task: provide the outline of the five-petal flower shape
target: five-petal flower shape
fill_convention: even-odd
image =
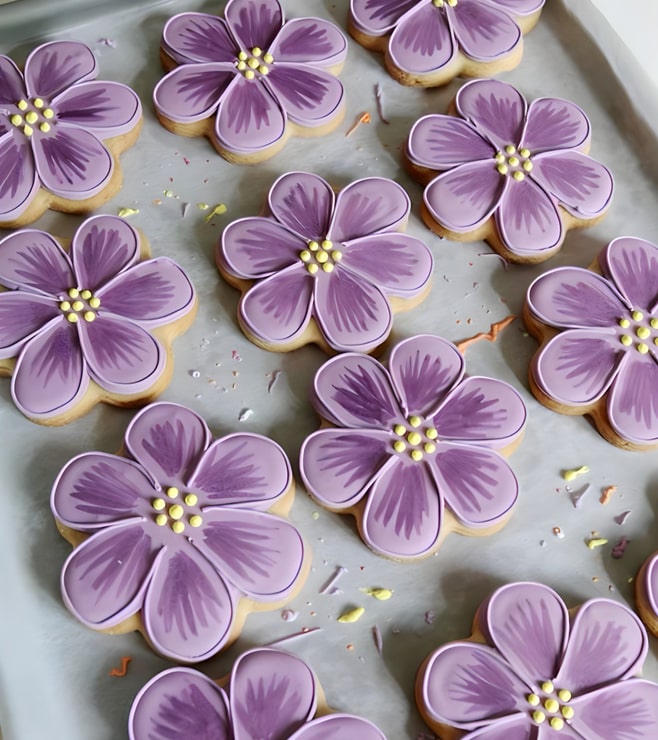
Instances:
[[[307,560],[301,535],[293,525],[270,511],[286,511],[295,490],[289,463],[282,449],[269,438],[247,433],[233,434],[214,440],[204,420],[187,408],[169,403],[156,403],[138,412],[127,429],[124,447],[129,458],[91,451],[75,457],[62,469],[52,489],[51,508],[65,537],[74,543],[87,536],[73,551],[62,568],[62,595],[67,606],[82,623],[99,630],[136,629],[132,616],[139,614],[139,629],[158,653],[182,662],[198,662],[216,653],[238,636],[249,604],[240,605],[241,598],[258,604],[259,608],[276,608],[293,596],[305,577]]]
[[[372,177],[356,181],[347,186],[336,196],[330,186],[316,174],[292,172],[281,176],[271,188],[268,201],[271,217],[249,217],[234,222],[225,229],[217,251],[217,263],[225,278],[245,291],[239,309],[239,320],[246,334],[257,344],[276,350],[288,350],[312,340],[329,350],[369,352],[385,341],[391,331],[393,307],[403,309],[410,299],[420,300],[428,290],[433,267],[432,255],[426,245],[414,237],[395,231],[406,225],[411,203],[403,188],[389,179]]]
[[[217,740],[327,740],[334,737],[343,740],[385,740],[384,736],[371,722],[356,716],[344,714],[330,714],[314,719],[318,704],[318,687],[313,671],[300,659],[284,651],[268,648],[255,648],[241,655],[234,665],[226,688],[222,688],[198,671],[188,668],[172,668],[157,675],[141,689],[132,706],[129,721],[129,740],[198,740],[202,738]]]
[[[414,175],[428,184],[424,193],[423,216],[429,227],[441,234],[462,241],[486,238],[501,255],[512,261],[542,261],[555,253],[563,243],[567,228],[575,222],[584,225],[603,216],[609,205],[613,191],[612,175],[604,166],[586,155],[590,142],[590,123],[582,110],[570,101],[554,98],[539,98],[528,104],[520,92],[510,85],[496,80],[473,80],[458,91],[455,101],[456,115],[431,114],[420,119],[413,126],[407,142],[407,156]]]
[[[165,25],[161,47],[166,66],[177,64],[155,87],[154,96],[156,110],[163,124],[175,132],[195,134],[207,133],[216,149],[229,160],[234,156],[271,156],[279,150],[290,133],[299,127],[306,133],[325,133],[340,122],[344,107],[344,90],[341,82],[335,77],[346,57],[347,41],[338,27],[326,20],[315,18],[299,18],[285,22],[279,0],[228,0],[223,18],[201,13],[186,12],[175,16]],[[209,123],[207,130],[198,127],[206,119]]]
[[[612,241],[599,255],[598,266],[603,275],[577,266],[553,269],[536,279],[527,291],[526,316],[528,328],[541,340],[548,338],[531,362],[531,377],[534,394],[551,407],[570,413],[590,413],[600,432],[616,445],[643,450],[658,444],[658,247],[642,239],[623,236]]]
[[[51,203],[56,209],[61,200],[66,200],[68,212],[75,206],[80,212],[89,211],[98,206],[96,199],[91,206],[88,201],[104,190],[108,199],[121,184],[113,156],[129,146],[137,135],[141,114],[141,104],[135,92],[123,84],[96,80],[97,65],[93,52],[81,42],[56,41],[39,46],[28,57],[23,75],[9,57],[0,56],[0,227],[35,221]]]
[[[451,642],[431,653],[416,677],[420,711],[436,732],[446,726],[463,732],[463,740],[652,740],[658,736],[658,685],[635,677],[640,673],[648,648],[646,632],[636,615],[623,604],[603,598],[586,601],[572,616],[560,597],[552,589],[537,583],[513,583],[498,589],[477,611],[475,626],[481,636],[478,641]]]
[[[435,551],[450,528],[465,533],[498,529],[505,523],[518,497],[518,483],[506,460],[495,450],[507,448],[520,437],[527,414],[519,394],[505,382],[483,377],[464,377],[464,360],[455,345],[439,337],[424,334],[401,342],[391,352],[387,370],[373,357],[347,353],[331,359],[320,368],[314,382],[315,405],[322,417],[336,428],[322,428],[306,439],[300,453],[300,472],[310,494],[332,511],[350,510],[356,513],[363,539],[377,553],[400,560],[428,555]]]
[[[430,86],[444,84],[460,73],[475,76],[487,76],[487,66],[495,63],[497,72],[515,67],[519,63],[522,52],[522,35],[533,27],[539,17],[544,0],[351,0],[350,30],[357,40],[370,48],[385,49],[387,66],[395,78],[404,83]]]
[[[180,267],[166,257],[140,261],[140,252],[147,250],[138,232],[121,218],[113,216],[95,216],[86,220],[75,233],[68,253],[46,232],[29,229],[17,231],[0,241],[0,286],[8,289],[0,293],[0,364],[12,374],[12,394],[17,407],[34,422],[63,423],[80,415],[99,400],[130,405],[151,397],[167,382],[172,366],[168,341],[192,321],[196,308],[195,290]],[[167,337],[158,331],[166,328]]]

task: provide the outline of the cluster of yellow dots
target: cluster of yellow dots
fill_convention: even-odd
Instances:
[[[257,71],[261,75],[267,75],[269,72],[269,65],[273,63],[274,59],[271,53],[267,52],[265,53],[258,47],[253,47],[250,53],[245,51],[240,51],[237,58],[236,66],[246,79],[251,80],[255,78]]]
[[[422,460],[425,453],[430,454],[436,451],[436,440],[438,436],[437,430],[433,427],[428,427],[421,433],[419,429],[424,421],[418,416],[411,416],[407,419],[409,427],[404,424],[398,423],[393,428],[394,433],[398,438],[393,443],[393,448],[396,452],[401,454],[409,450],[409,455],[411,459],[417,462]]]
[[[343,255],[341,251],[333,248],[333,243],[329,240],[324,240],[320,242],[313,240],[308,242],[307,249],[301,251],[299,257],[306,266],[307,271],[312,275],[317,273],[321,269],[325,272],[333,272],[335,264],[341,260]]]
[[[635,349],[641,354],[647,354],[649,350],[649,346],[644,340],[649,339],[652,334],[651,329],[658,330],[658,318],[651,318],[649,322],[649,326],[641,325],[635,327],[635,335],[640,341],[635,344]],[[622,329],[627,329],[631,327],[631,321],[640,322],[644,320],[644,313],[639,310],[635,310],[630,313],[631,319],[626,318],[622,318],[617,322]],[[626,347],[631,347],[635,341],[632,335],[624,333],[620,337],[621,343]],[[653,341],[654,345],[658,345],[658,336],[654,336]]]
[[[564,727],[565,721],[572,719],[574,715],[574,708],[568,704],[572,697],[572,693],[567,689],[559,689],[556,694],[557,698],[550,696],[546,697],[543,702],[538,694],[534,693],[529,694],[526,698],[531,707],[534,707],[531,713],[532,718],[535,723],[539,725],[547,721],[551,728],[558,731]],[[551,681],[544,681],[541,686],[541,690],[546,694],[552,694],[556,691]],[[548,720],[547,713],[553,715]],[[539,708],[543,705],[543,709]]]
[[[62,300],[59,304],[59,308],[65,313],[67,320],[71,323],[76,323],[81,315],[84,321],[91,322],[96,319],[96,310],[101,306],[101,300],[87,289],[70,288],[67,292],[68,297],[72,300]]]
[[[171,528],[175,533],[180,534],[184,532],[185,528],[185,523],[183,520],[186,512],[184,506],[180,503],[175,503],[175,500],[179,498],[180,493],[178,488],[172,486],[167,488],[165,492],[167,499],[160,497],[153,499],[152,503],[152,507],[156,513],[155,518],[155,523],[159,526],[165,526],[170,523]],[[185,505],[190,506],[195,506],[199,500],[195,493],[186,493],[182,500]],[[190,526],[197,528],[203,523],[202,517],[198,514],[193,514],[186,519]]]
[[[527,173],[531,172],[533,168],[533,164],[530,158],[532,153],[525,147],[520,148],[518,151],[514,145],[510,144],[505,147],[504,151],[499,151],[495,154],[494,159],[496,163],[496,168],[499,173],[504,176],[509,175],[516,181],[522,181],[525,177]]]
[[[51,125],[50,121],[54,118],[55,114],[52,108],[46,107],[43,99],[36,97],[30,103],[22,98],[16,105],[21,113],[16,113],[10,116],[9,120],[12,125],[17,128],[21,128],[24,135],[30,137],[34,132],[34,128],[37,124],[40,131],[47,134],[51,129]]]
[[[459,0],[432,0],[433,5],[438,8],[442,8],[446,5],[453,7],[457,6]]]

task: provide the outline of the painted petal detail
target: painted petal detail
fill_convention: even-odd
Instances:
[[[232,740],[227,698],[224,691],[202,673],[188,668],[174,667],[157,675],[143,687],[134,700],[129,719],[129,730],[130,740],[170,740],[187,736],[217,740]]]
[[[653,244],[642,239],[630,237],[621,237],[612,241],[603,252],[600,258],[600,264],[626,299],[630,308],[653,311],[658,301],[658,248]]]
[[[460,48],[466,56],[479,61],[494,61],[502,55],[512,52],[521,41],[522,34],[520,29],[509,13],[492,5],[483,3],[478,0],[460,0],[460,6],[458,10],[448,7],[447,12],[456,38]]]
[[[456,54],[457,47],[445,15],[431,3],[420,3],[415,10],[404,17],[394,30],[389,40],[388,52],[396,66],[410,73],[426,74],[434,72],[446,66]]]
[[[89,531],[139,515],[144,510],[143,503],[149,504],[158,493],[153,483],[140,466],[125,458],[98,452],[90,452],[74,457],[60,472],[53,487],[51,505],[54,514],[59,521],[76,530]]]
[[[464,370],[464,358],[453,343],[433,335],[421,335],[403,341],[396,345],[390,355],[389,368],[395,386],[401,396],[405,413],[423,416],[430,414],[443,399],[449,390],[461,380]]]
[[[457,111],[474,125],[481,134],[490,139],[496,149],[502,149],[509,144],[515,145],[520,141],[526,113],[526,102],[522,95],[511,85],[497,80],[475,80],[462,86],[456,96]]]
[[[81,42],[55,41],[38,47],[30,54],[25,64],[25,79],[27,91],[30,97],[40,96],[47,99],[51,99],[66,89],[76,84],[96,77],[97,65],[93,51]]]
[[[373,724],[362,718],[343,714],[332,714],[317,718],[300,728],[297,732],[290,736],[288,740],[338,740],[342,738],[359,738],[359,740],[385,740],[385,736]]]
[[[41,293],[53,298],[63,296],[70,287],[74,286],[75,281],[68,257],[57,241],[47,233],[31,229],[25,229],[12,233],[0,242],[0,283],[10,289],[20,289],[35,293]]]
[[[32,143],[35,156],[36,167],[43,186],[57,196],[74,200],[80,200],[95,196],[109,181],[114,169],[112,156],[95,135],[87,130],[61,123],[57,127],[54,134],[46,137],[35,137]]]
[[[46,418],[58,416],[65,413],[80,401],[87,389],[89,381],[77,333],[71,325],[64,321],[55,320],[27,343],[17,361],[12,378],[12,393],[17,406],[26,416]]]
[[[229,27],[240,44],[242,49],[250,49],[257,47],[264,49],[269,49],[276,35],[283,25],[283,14],[278,0],[230,0],[225,9],[224,14]]]
[[[343,103],[344,93],[343,84],[334,76],[320,69],[314,69],[309,66],[286,64],[274,65],[265,82],[284,109],[289,119],[300,126],[309,127],[325,125],[327,121]]]
[[[547,154],[533,158],[532,177],[570,212],[577,217],[583,219],[595,218],[603,213],[609,204],[613,193],[613,181],[611,173],[601,164],[584,154],[572,151]]]
[[[17,141],[12,131],[0,136],[0,194],[5,210],[0,213],[0,221],[9,222],[17,218],[27,209],[39,190],[40,186],[36,171],[32,150],[25,137]]]
[[[58,120],[63,122],[92,130],[99,138],[104,139],[123,134],[132,129],[141,115],[141,106],[139,98],[133,90],[126,86],[115,82],[93,81],[77,85],[61,94],[53,103],[56,107]]]
[[[324,416],[337,425],[349,428],[391,428],[401,415],[400,404],[388,373],[377,360],[371,357],[358,354],[344,354],[330,360],[320,367],[315,377],[314,386],[314,393]]]
[[[347,42],[343,34],[336,25],[326,20],[318,18],[296,18],[286,22],[276,38],[275,42],[270,50],[276,63],[301,63],[326,67],[338,64],[344,60],[347,50]]]
[[[211,62],[234,62],[240,50],[228,31],[225,21],[215,15],[193,12],[185,12],[173,16],[166,24],[163,31],[162,43],[168,54],[180,63],[194,62],[198,63]]]
[[[181,65],[164,76],[156,86],[153,92],[156,109],[167,118],[183,124],[201,121],[211,116],[217,110],[220,100],[231,82],[236,79],[236,74],[229,65],[222,63]]]
[[[389,433],[372,430],[350,430],[324,429],[316,432],[308,437],[303,444],[300,455],[301,474],[305,484],[311,494],[329,508],[335,510],[353,506],[362,498],[367,488],[378,476],[386,463],[391,460],[391,438]]]
[[[412,128],[408,140],[408,150],[413,163],[433,170],[442,171],[467,163],[480,161],[494,158],[496,151],[492,144],[480,135],[473,125],[454,116],[430,114],[419,119]]]
[[[313,300],[313,277],[302,267],[300,263],[275,274],[268,278],[255,284],[244,294],[239,307],[241,321],[245,324],[249,333],[253,333],[257,340],[269,344],[284,344],[293,342],[304,333],[310,320]]]
[[[597,327],[608,329],[616,325],[620,318],[625,317],[633,303],[625,306],[609,281],[590,270],[577,267],[563,267],[551,270],[538,278],[531,284],[527,294],[527,302],[532,314],[542,322],[558,328],[580,328]],[[648,277],[651,273],[641,273]]]
[[[334,207],[335,195],[327,182],[317,175],[303,172],[292,172],[283,175],[273,184],[268,197],[268,204],[273,216],[286,227],[306,241],[312,240],[321,241],[326,237]]]
[[[564,230],[561,217],[556,204],[547,192],[530,177],[526,177],[522,182],[510,180],[510,184],[502,195],[499,209],[496,214],[499,232],[507,249],[517,255],[535,255],[540,252],[557,248],[564,238]]]
[[[505,586],[497,590],[480,613],[479,624],[484,634],[501,653],[515,673],[530,685],[536,685],[557,675],[569,634],[569,618],[567,609],[561,598],[549,587],[535,583],[518,583]]]
[[[286,116],[281,104],[269,92],[265,86],[256,80],[250,81],[240,75],[236,77],[223,95],[218,109],[214,134],[219,144],[232,151],[245,152],[262,149],[275,145],[284,135],[286,127]]]
[[[388,294],[396,295],[404,298],[416,295],[430,280],[433,267],[433,260],[431,252],[425,244],[411,235],[396,232],[386,233],[362,237],[346,245],[342,255],[342,265],[368,281],[380,287]]]
[[[417,4],[419,0],[351,0],[351,11],[357,24],[365,30],[369,35],[380,36],[390,32],[395,26],[403,15]]]
[[[389,334],[392,326],[392,311],[387,299],[379,287],[339,266],[325,279],[321,278],[315,282],[315,301],[316,311],[314,317],[330,347],[338,351],[353,351],[370,352],[383,342]]]
[[[498,653],[489,646],[468,642],[454,642],[439,649],[431,656],[423,672],[422,697],[430,715],[435,721],[444,722],[462,729],[473,729],[496,718],[507,717],[523,711],[524,697],[530,690],[514,673]]]
[[[267,513],[223,506],[221,509],[203,510],[201,535],[194,538],[196,547],[222,576],[249,598],[263,602],[271,602],[289,598],[300,574],[304,558],[304,545],[298,530],[287,520]]]
[[[337,242],[348,242],[359,237],[376,233],[393,231],[406,221],[410,208],[410,200],[403,188],[391,180],[375,177],[371,177],[356,181],[343,188],[338,195],[328,238]]]
[[[223,231],[218,256],[219,265],[235,277],[246,279],[261,279],[280,271],[298,262],[300,253],[307,247],[307,243],[272,219],[256,217],[248,217],[232,222]]]
[[[142,614],[145,629],[150,641],[158,652],[173,660],[192,662],[204,660],[219,651],[229,639],[234,617],[234,606],[231,595],[221,577],[204,558],[199,555],[192,559],[185,551],[173,549],[163,552],[146,593]]]
[[[188,408],[170,403],[157,403],[150,406],[135,415],[125,435],[125,446],[128,451],[163,487],[173,485],[183,489],[211,439],[211,433],[202,418]]]
[[[424,194],[424,202],[434,219],[452,231],[459,232],[472,231],[485,223],[493,214],[505,192],[506,179],[498,174],[492,160],[461,165],[438,176],[426,187]]]
[[[654,444],[658,439],[657,429],[658,425],[658,362],[650,349],[648,355],[642,355],[634,349],[630,349],[620,366],[617,377],[612,385],[608,403],[608,413],[610,422],[614,430],[623,438],[639,444]]]
[[[51,299],[18,291],[0,291],[0,359],[14,358],[18,355],[26,341],[28,341],[54,318],[61,314],[58,304]],[[0,253],[3,251],[0,245]]]
[[[270,738],[274,740],[285,740],[315,713],[317,700],[313,673],[303,661],[292,655],[277,650],[257,649],[248,652],[239,657],[233,668],[229,691],[231,698],[231,712],[236,740],[253,740],[257,738]]]
[[[469,442],[495,448],[505,447],[517,438],[523,429],[526,417],[526,410],[522,400],[516,390],[509,385],[498,380],[484,377],[468,377],[453,390],[434,416],[432,420],[440,439]]]
[[[588,406],[598,401],[607,390],[618,371],[619,365],[626,350],[616,339],[614,335],[594,330],[584,330],[572,329],[557,335],[540,350],[535,360],[535,376],[541,390],[561,403],[577,406]]]
[[[469,740],[582,740],[572,734],[567,725],[559,733],[555,732],[555,738],[549,728],[549,735],[544,734],[546,726],[539,727],[537,735],[533,738],[532,731],[532,726],[526,714],[518,714],[511,717],[492,721],[482,728],[474,731],[467,736]]]
[[[269,438],[253,434],[239,433],[226,436],[213,442],[205,452],[189,480],[188,485],[202,494],[203,506],[248,505],[252,508],[268,509],[288,490],[292,480],[292,476],[288,460],[282,449]]]
[[[70,610],[85,624],[96,629],[105,629],[117,625],[138,611],[142,606],[145,588],[149,581],[157,553],[149,536],[140,524],[129,523],[110,527],[97,532],[74,549],[64,564],[61,577],[63,599]]]
[[[140,238],[138,232],[123,219],[113,216],[96,216],[86,220],[75,233],[71,247],[72,258],[78,283],[72,287],[85,288],[95,292],[121,271],[137,263],[140,256]]]
[[[440,534],[443,518],[443,499],[426,466],[400,457],[392,465],[385,468],[372,487],[363,512],[362,527],[363,538],[373,550],[389,557],[404,559],[426,555],[436,544]]]
[[[564,149],[576,149],[584,147],[589,141],[590,135],[590,124],[584,112],[575,104],[567,100],[552,98],[540,98],[531,102],[528,108],[524,133],[520,145],[529,149],[533,155],[543,152]]]
[[[23,76],[13,60],[6,56],[0,56],[0,105],[15,105],[17,101],[27,96],[24,84]]]
[[[555,680],[556,685],[568,686],[573,695],[580,695],[599,686],[624,680],[640,672],[648,649],[648,642],[644,628],[637,616],[625,606],[609,599],[592,599],[579,608],[573,621],[569,641],[560,670]]]
[[[427,456],[428,460],[446,504],[461,523],[470,528],[479,528],[493,526],[501,523],[515,504],[518,497],[518,481],[506,460],[494,450],[444,442],[438,445],[436,454]]]

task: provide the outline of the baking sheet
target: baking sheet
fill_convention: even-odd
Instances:
[[[649,127],[631,112],[620,115],[628,96],[609,63],[562,2],[549,2],[538,26],[526,39],[524,60],[518,70],[501,75],[531,99],[543,95],[569,98],[586,109],[593,126],[592,155],[606,164],[616,176],[616,193],[609,215],[595,228],[570,233],[560,254],[540,267],[507,267],[482,243],[459,245],[432,236],[417,216],[422,189],[401,170],[399,153],[411,125],[421,114],[444,111],[460,82],[432,91],[401,88],[383,70],[382,57],[352,43],[342,78],[348,91],[345,125],[331,135],[318,140],[290,139],[283,152],[257,168],[234,167],[217,156],[207,140],[176,137],[157,124],[150,103],[152,89],[161,76],[158,59],[159,38],[166,19],[188,9],[218,13],[222,3],[179,0],[144,4],[104,20],[40,37],[77,39],[90,45],[98,55],[101,78],[127,82],[141,95],[145,110],[143,131],[137,145],[123,155],[124,188],[101,212],[116,214],[121,207],[140,209],[129,221],[147,234],[154,254],[172,256],[186,269],[198,291],[201,306],[193,329],[175,341],[175,377],[161,399],[183,403],[202,413],[217,436],[242,429],[269,435],[284,446],[295,467],[301,441],[318,426],[306,393],[314,373],[326,358],[314,346],[283,355],[265,352],[246,341],[235,324],[238,293],[219,279],[212,255],[221,229],[233,219],[258,213],[272,181],[290,169],[309,169],[339,186],[368,175],[389,176],[405,185],[414,205],[407,232],[427,241],[436,258],[432,295],[418,308],[396,317],[394,340],[430,330],[456,341],[472,335],[510,314],[519,314],[526,288],[538,274],[562,264],[587,265],[611,238],[627,234],[658,241],[655,140]],[[300,612],[296,622],[285,622],[278,611],[250,616],[237,644],[199,668],[214,678],[225,674],[240,651],[310,628],[320,629],[281,644],[311,662],[333,707],[369,717],[393,740],[416,739],[425,728],[413,704],[413,676],[425,656],[442,642],[467,636],[476,607],[495,587],[513,580],[536,579],[555,587],[571,607],[597,595],[632,602],[632,579],[644,559],[656,548],[657,453],[630,453],[610,447],[583,418],[559,416],[541,407],[527,391],[526,366],[537,345],[517,319],[493,343],[479,342],[466,351],[467,372],[502,378],[521,391],[529,411],[527,434],[510,461],[521,482],[521,497],[511,522],[497,535],[485,539],[450,535],[436,556],[408,566],[387,561],[369,552],[357,537],[352,519],[320,511],[300,489],[291,515],[313,550],[313,571],[291,609]],[[0,723],[5,740],[113,740],[124,737],[131,699],[147,679],[171,664],[153,655],[139,635],[108,636],[90,631],[71,618],[59,599],[59,570],[70,549],[55,531],[48,504],[51,484],[62,465],[83,450],[117,451],[132,412],[103,406],[65,428],[41,428],[24,419],[11,405],[8,379],[0,379],[0,468],[3,472],[0,594]],[[345,26],[348,1],[283,0],[287,16],[319,15]],[[35,43],[22,41],[3,20],[25,0],[0,9],[0,50],[22,62]],[[574,508],[560,471],[584,465],[591,471],[571,485],[592,484],[580,510]],[[69,238],[82,218],[48,213],[35,226]],[[658,682],[658,642],[653,637],[644,675]],[[228,212],[207,222],[197,203],[226,203]],[[319,593],[338,565],[346,567],[336,595]],[[356,624],[338,624],[337,616],[355,606],[367,607]],[[359,589],[380,586],[394,591],[390,601],[378,602]],[[611,548],[623,534],[631,541],[622,560],[612,559]],[[377,117],[373,88],[380,83],[387,124]],[[124,655],[132,658],[125,678],[108,676]],[[367,109],[373,121],[345,137],[352,122]],[[584,544],[594,530],[610,542],[592,551]],[[606,506],[597,501],[602,487],[616,484],[617,492]],[[383,638],[383,655],[379,655],[371,632],[377,625]],[[632,512],[622,527],[613,518],[624,510]],[[239,414],[248,407],[254,413],[241,423]],[[269,393],[268,385],[275,371],[282,371]]]

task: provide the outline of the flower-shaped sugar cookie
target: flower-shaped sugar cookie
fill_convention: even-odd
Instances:
[[[61,533],[75,548],[64,565],[61,579],[64,603],[85,626],[112,633],[140,630],[155,651],[176,661],[194,663],[214,655],[237,637],[248,611],[279,608],[296,594],[308,572],[308,554],[298,530],[279,514],[287,513],[294,495],[294,484],[288,460],[280,447],[268,438],[252,434],[233,434],[214,440],[204,420],[191,410],[171,403],[156,403],[140,411],[131,422],[125,436],[125,457],[87,451],[71,460],[61,471],[52,489],[51,507]]]
[[[541,262],[559,250],[569,228],[590,225],[603,217],[610,203],[613,191],[612,175],[604,166],[585,154],[589,150],[591,126],[584,112],[571,102],[556,98],[539,98],[528,104],[520,92],[507,83],[495,80],[473,80],[458,90],[454,103],[455,115],[430,114],[418,120],[412,128],[407,141],[406,161],[413,177],[426,184],[422,213],[427,226],[440,235],[458,241],[486,239],[501,256],[513,262]]]

